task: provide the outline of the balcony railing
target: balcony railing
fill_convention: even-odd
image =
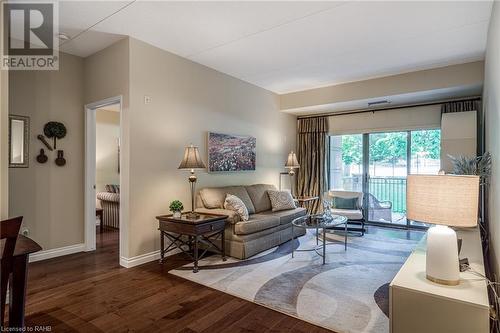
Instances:
[[[406,177],[370,177],[368,182],[369,186],[369,192],[375,196],[379,201],[388,201],[392,202],[392,211],[398,213],[406,213]]]

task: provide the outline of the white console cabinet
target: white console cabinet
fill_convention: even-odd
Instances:
[[[447,286],[434,283],[426,279],[425,269],[426,263],[426,241],[425,236],[407,260],[390,284],[390,329],[391,333],[489,333],[489,306],[486,281],[471,272],[460,273],[460,284],[456,286]],[[471,267],[476,271],[484,275],[484,267],[480,237],[478,228],[457,230],[457,236],[463,240],[460,258],[468,258]]]

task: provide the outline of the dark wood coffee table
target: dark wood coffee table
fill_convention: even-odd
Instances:
[[[221,254],[223,261],[226,261],[225,250],[225,227],[228,215],[202,214],[198,214],[196,218],[189,217],[189,213],[183,213],[180,218],[174,218],[173,215],[163,215],[155,217],[159,222],[160,239],[161,243],[160,259],[160,263],[165,262],[165,254],[176,249],[180,249],[184,253],[191,257],[194,261],[193,272],[198,272],[198,261],[204,257],[208,250]],[[198,254],[200,243],[206,246],[201,255]],[[165,238],[172,242],[165,249]],[[214,242],[221,239],[221,247],[219,248]]]

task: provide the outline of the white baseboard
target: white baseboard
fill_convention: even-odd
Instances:
[[[29,256],[29,262],[34,262],[44,260],[76,253],[85,251],[85,244],[84,243],[80,244],[77,244],[58,248],[46,250],[34,253]]]
[[[35,262],[63,256],[80,252],[85,252],[86,248],[84,243],[59,248],[51,249],[38,252],[30,255],[29,260],[31,262]],[[129,268],[137,266],[153,261],[160,259],[160,251],[158,250],[152,252],[137,256],[129,258],[121,257],[119,262],[121,267]],[[177,249],[169,252],[169,256],[181,252]]]
[[[127,268],[131,268],[137,266],[153,261],[161,259],[160,258],[160,251],[158,250],[152,252],[130,258],[120,257],[120,266]],[[180,252],[181,251],[177,249],[170,252],[169,251],[169,256]]]

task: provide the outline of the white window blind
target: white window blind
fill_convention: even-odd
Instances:
[[[421,106],[369,112],[332,116],[329,117],[329,125],[330,135],[337,135],[354,134],[410,130],[423,129],[440,128],[441,122],[441,105],[430,105],[428,106]]]

